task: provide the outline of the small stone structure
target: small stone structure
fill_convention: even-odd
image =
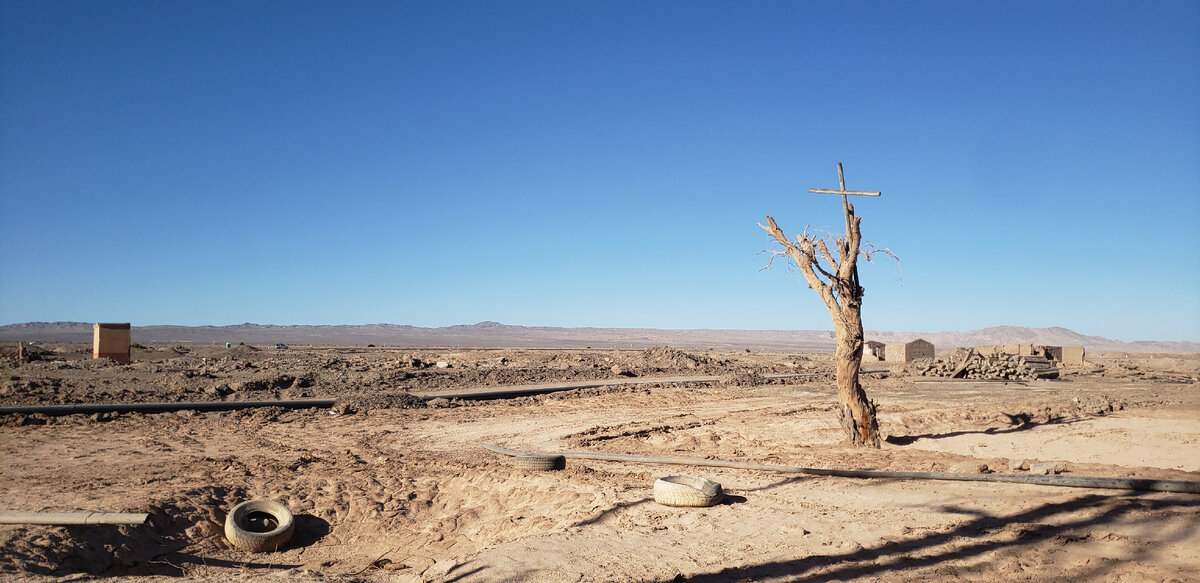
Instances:
[[[922,339],[916,339],[909,342],[903,343],[887,344],[884,351],[886,362],[899,364],[912,362],[918,359],[934,359],[934,345],[931,343]]]
[[[126,363],[131,363],[131,325],[127,323],[95,323],[94,328],[93,359],[109,358],[117,362]]]
[[[863,361],[870,362],[884,362],[885,358],[885,344],[877,341],[866,341],[864,346],[863,357]]]

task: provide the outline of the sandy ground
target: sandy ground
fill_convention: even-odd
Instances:
[[[888,440],[879,451],[847,447],[837,423],[833,382],[828,374],[764,382],[760,373],[830,373],[830,355],[695,351],[400,350],[389,348],[222,349],[213,347],[149,346],[136,350],[134,365],[89,361],[86,346],[45,346],[44,361],[6,364],[0,398],[3,405],[81,402],[337,398],[335,410],[250,409],[238,412],[4,417],[0,433],[0,506],[10,510],[150,512],[149,524],[133,527],[0,526],[0,579],[75,581],[100,576],[152,581],[187,578],[223,581],[913,581],[1200,581],[1200,496],[989,483],[818,478],[742,470],[571,460],[564,471],[533,472],[514,469],[508,458],[481,449],[480,443],[540,451],[588,451],[734,460],[824,468],[942,471],[967,460],[1007,474],[1011,459],[1065,461],[1068,474],[1200,481],[1200,356],[1096,355],[1096,365],[1068,372],[1062,380],[1027,383],[929,382],[900,371],[863,377]],[[220,528],[233,504],[258,496],[282,501],[298,516],[294,541],[280,553],[250,554],[228,548]],[[420,403],[407,396],[520,384],[621,377],[704,375],[722,375],[721,383],[667,383],[577,390],[501,401]],[[729,496],[712,508],[667,508],[652,501],[652,480],[672,473],[702,476],[721,482]]]

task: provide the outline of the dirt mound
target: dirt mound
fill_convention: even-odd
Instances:
[[[423,408],[428,406],[425,400],[406,392],[387,394],[371,394],[339,399],[332,412],[339,414],[352,414],[381,409],[402,409]]]
[[[749,370],[743,370],[726,373],[719,376],[719,382],[724,385],[740,387],[745,387],[756,386],[765,384],[769,381],[764,375],[757,371]]]
[[[662,370],[681,370],[695,369],[714,364],[713,359],[706,356],[692,354],[666,346],[655,346],[642,352],[640,356],[642,365],[646,367],[655,368]]]

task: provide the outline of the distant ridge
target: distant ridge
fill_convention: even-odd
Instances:
[[[627,348],[640,349],[660,345],[692,349],[742,349],[821,352],[834,350],[833,331],[807,330],[730,330],[708,329],[675,330],[640,328],[577,328],[517,326],[485,321],[476,324],[429,328],[393,324],[298,326],[265,325],[249,323],[225,326],[133,326],[133,342],[198,343],[219,343],[346,345],[545,348]],[[964,332],[903,332],[867,331],[866,339],[889,343],[921,338],[933,343],[938,351],[957,347],[1019,343],[1050,345],[1082,345],[1092,351],[1179,353],[1200,353],[1200,343],[1151,341],[1123,342],[1096,336],[1086,336],[1061,327],[1041,328],[999,326]],[[0,326],[0,341],[91,342],[93,324],[76,322],[32,322]]]

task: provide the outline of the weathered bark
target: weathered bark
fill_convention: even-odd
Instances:
[[[816,291],[826,306],[834,325],[837,342],[835,353],[838,394],[840,405],[840,420],[849,440],[855,445],[880,448],[880,441],[875,404],[868,399],[859,381],[864,341],[864,333],[861,318],[861,304],[863,289],[859,284],[856,262],[861,242],[860,217],[855,216],[853,208],[843,197],[847,233],[845,238],[837,239],[836,244],[839,257],[835,259],[822,239],[806,232],[793,240],[786,236],[771,217],[767,216],[768,225],[759,225],[784,247],[784,253],[793,259],[801,269],[810,288]],[[823,259],[828,269],[820,264]]]
[[[842,332],[836,332],[838,339],[835,356],[837,366],[836,375],[839,401],[842,406],[840,412],[840,421],[850,440],[854,445],[881,447],[874,402],[870,401],[861,386],[859,378],[864,342],[864,336],[861,320],[857,318],[847,322],[847,328]]]

